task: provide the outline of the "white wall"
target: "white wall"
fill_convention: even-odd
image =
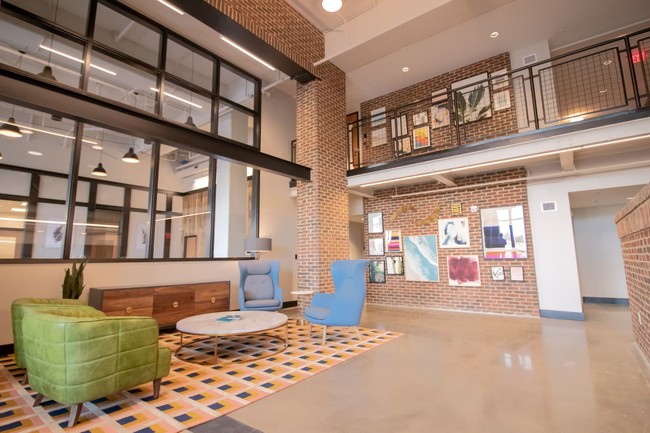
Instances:
[[[628,298],[625,276],[623,257],[614,217],[623,206],[613,206],[592,207],[573,209],[573,222],[579,277],[582,297]]]
[[[640,168],[566,178],[540,182],[529,182],[528,194],[538,291],[540,309],[567,312],[582,313],[582,304],[569,197],[570,192],[643,184],[647,183],[650,178],[650,169]],[[557,212],[541,212],[541,202],[555,201],[557,205]],[[539,174],[533,169],[529,169],[530,177]]]
[[[289,195],[289,178],[262,171],[260,185],[260,218],[259,233],[260,237],[270,237],[272,241],[272,252],[262,253],[260,258],[275,259],[280,260],[280,285],[283,290],[283,297],[285,301],[295,298],[290,292],[297,289],[296,285],[297,263],[295,256],[297,252],[297,229],[296,198]],[[262,152],[287,160],[291,159],[291,141],[296,138],[296,105],[294,99],[275,89],[270,89],[270,97],[262,96],[262,135],[261,148]]]
[[[361,259],[365,258],[364,247],[363,243],[364,237],[363,229],[364,227],[363,223],[361,223],[350,221],[349,226],[350,245],[349,258],[352,259]]]

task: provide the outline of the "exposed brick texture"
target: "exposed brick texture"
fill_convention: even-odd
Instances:
[[[621,242],[632,321],[633,331],[636,341],[648,360],[650,361],[650,265],[650,205],[650,184],[647,184],[615,217],[619,237]]]
[[[206,0],[209,4],[218,9],[231,18],[307,70],[314,73],[313,63],[324,57],[324,36],[299,13],[283,0]]]
[[[346,174],[345,74],[331,63],[327,62],[316,67],[316,71],[320,79],[298,86],[296,99],[297,105],[297,162],[312,169],[312,182],[298,182],[297,189],[298,234],[298,283],[300,288],[310,288],[325,292],[333,291],[330,270],[332,261],[349,257],[349,209]]]
[[[367,254],[368,238],[381,236],[367,233],[367,212],[383,212],[384,230],[401,230],[402,237],[418,235],[438,235],[438,219],[452,218],[451,203],[461,203],[464,217],[468,217],[470,236],[470,248],[438,249],[439,282],[406,281],[405,275],[386,275],[386,283],[368,283],[368,303],[406,306],[525,316],[540,316],[533,255],[533,241],[530,229],[525,171],[521,168],[454,179],[458,186],[477,185],[473,188],[444,192],[445,187],[437,183],[425,183],[406,187],[392,188],[376,192],[374,198],[364,198],[365,249]],[[527,259],[483,259],[480,209],[508,206],[523,204],[526,231]],[[479,257],[481,287],[453,286],[449,284],[447,258],[453,255],[475,255]],[[524,270],[524,282],[511,282],[509,270],[511,266],[522,266]],[[491,266],[503,266],[506,277],[505,281],[492,281]],[[409,205],[416,209],[401,213],[391,224],[390,218],[401,206]],[[521,178],[521,181],[494,186],[479,186],[489,182]],[[406,197],[392,197],[401,194],[435,190],[439,193]],[[423,225],[416,224],[430,215],[439,207],[438,217]],[[470,212],[470,205],[478,206],[479,211],[475,213]],[[372,260],[385,258],[380,256],[368,256]],[[403,256],[404,252],[385,254]]]
[[[372,110],[385,106],[389,118],[385,124],[373,127],[369,121],[362,121],[360,125],[363,154],[362,166],[368,166],[394,159],[394,147],[391,140],[390,118],[406,113],[409,135],[413,129],[413,115],[423,111],[427,112],[431,146],[413,150],[409,157],[456,147],[457,143],[464,144],[495,137],[517,133],[517,116],[514,97],[515,93],[510,82],[497,90],[490,88],[491,97],[497,92],[507,91],[510,99],[510,108],[497,111],[492,107],[492,117],[462,125],[456,131],[452,112],[449,126],[431,128],[431,94],[442,89],[450,90],[453,83],[484,73],[493,73],[503,69],[510,70],[510,60],[508,52],[498,55],[432,78],[385,95],[361,103],[361,119],[369,119]],[[371,137],[372,130],[386,128],[388,143],[373,147]]]

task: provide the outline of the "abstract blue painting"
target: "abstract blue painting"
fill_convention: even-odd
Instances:
[[[410,236],[404,237],[405,271],[405,278],[409,281],[420,281],[439,282],[439,276],[437,240],[437,235],[426,235],[424,236]]]

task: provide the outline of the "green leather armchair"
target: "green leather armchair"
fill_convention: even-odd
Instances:
[[[123,317],[115,316],[93,317],[80,317],[73,309],[54,307],[49,309],[31,313],[24,316],[22,329],[26,363],[29,373],[30,387],[38,393],[33,406],[38,406],[46,396],[60,403],[72,405],[67,427],[74,426],[77,422],[84,402],[131,388],[153,380],[154,399],[158,397],[162,378],[170,372],[171,350],[158,346],[159,329],[156,320],[150,317]]]
[[[31,312],[39,311],[56,307],[66,309],[73,311],[80,317],[103,317],[104,313],[92,307],[88,306],[82,301],[77,299],[47,298],[20,298],[12,301],[11,311],[14,348],[16,363],[18,367],[25,369],[25,374],[21,383],[26,384],[28,380],[25,358],[22,325],[23,317]]]

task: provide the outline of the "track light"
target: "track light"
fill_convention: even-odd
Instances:
[[[106,170],[104,168],[101,162],[99,162],[97,166],[97,167],[94,168],[92,172],[92,175],[100,177],[106,177],[108,174]]]
[[[23,136],[19,128],[16,124],[14,117],[13,116],[8,119],[9,120],[0,127],[0,134],[7,137],[14,138],[19,138]]]
[[[132,146],[124,156],[123,155],[122,161],[129,163],[139,163],[139,159],[137,155],[135,154],[134,149]]]

